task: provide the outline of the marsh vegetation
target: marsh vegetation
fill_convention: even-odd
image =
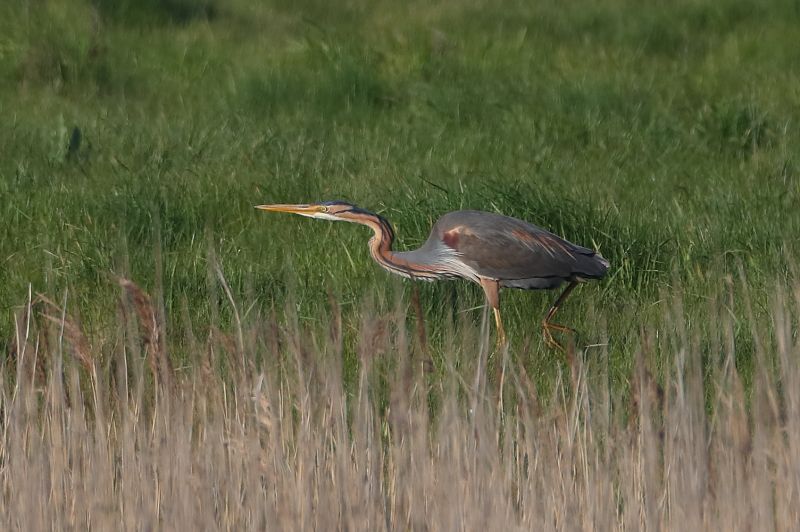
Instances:
[[[560,2],[349,2],[220,0],[32,0],[0,4],[0,368],[0,516],[4,528],[200,528],[517,529],[628,528],[791,528],[798,520],[797,248],[799,231],[800,11],[793,1],[693,0],[647,5],[627,0]],[[442,213],[467,208],[511,214],[598,250],[613,264],[608,278],[573,295],[558,317],[581,332],[568,356],[543,346],[538,324],[555,294],[503,293],[509,351],[494,351],[479,287],[457,282],[408,285],[371,263],[364,228],[258,215],[253,204],[347,199],[393,221],[401,250],[418,246]]]

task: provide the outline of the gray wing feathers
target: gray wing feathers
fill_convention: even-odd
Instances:
[[[436,223],[433,234],[459,254],[461,260],[481,276],[506,281],[505,285],[523,288],[548,288],[559,285],[563,280],[602,277],[608,269],[609,263],[593,250],[573,244],[539,227],[517,219],[495,214],[476,211],[457,211],[444,216]]]

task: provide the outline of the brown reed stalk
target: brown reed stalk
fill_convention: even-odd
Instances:
[[[76,319],[67,313],[57,304],[42,294],[37,294],[36,302],[42,303],[46,310],[41,312],[41,316],[47,320],[57,325],[63,332],[64,337],[71,348],[70,352],[75,360],[93,377],[95,373],[95,359],[93,355],[90,343]]]
[[[136,314],[142,342],[145,348],[146,357],[155,381],[163,386],[172,386],[174,373],[171,362],[168,357],[155,311],[150,296],[131,280],[119,277],[118,282],[123,289],[130,305]]]

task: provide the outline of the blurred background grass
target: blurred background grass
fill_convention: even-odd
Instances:
[[[0,5],[0,276],[0,309],[9,317],[29,289],[68,298],[92,335],[101,338],[114,319],[117,291],[113,276],[126,275],[161,297],[173,329],[183,303],[199,327],[230,315],[210,280],[209,256],[214,253],[242,309],[296,307],[302,320],[323,320],[331,292],[342,303],[352,331],[365,297],[380,309],[391,305],[400,282],[370,262],[366,229],[254,212],[255,203],[346,199],[383,214],[395,224],[401,249],[421,244],[438,215],[461,207],[495,211],[527,219],[580,244],[597,247],[614,265],[607,280],[584,288],[563,309],[563,322],[576,326],[589,344],[610,340],[611,375],[628,376],[637,332],[660,310],[661,293],[683,286],[687,312],[699,317],[689,325],[699,330],[708,325],[707,301],[723,297],[726,277],[744,270],[757,302],[755,315],[764,317],[774,280],[789,276],[800,233],[798,165],[800,92],[800,3],[796,1],[685,0],[647,5],[629,0],[558,2],[363,2],[209,0],[32,0]],[[534,351],[525,350],[534,376],[547,374],[561,357],[539,346],[539,319],[556,294],[505,292],[503,307],[512,342],[535,339]],[[442,338],[442,322],[480,319],[481,290],[464,282],[419,285],[431,341]],[[11,319],[0,322],[0,342],[11,342]],[[749,361],[746,341],[736,353],[746,375]]]

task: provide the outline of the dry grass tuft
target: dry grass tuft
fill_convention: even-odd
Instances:
[[[751,387],[745,387],[736,366],[738,344],[729,312],[721,312],[710,339],[688,326],[678,310],[664,317],[659,336],[643,334],[625,396],[612,392],[605,357],[577,353],[550,394],[539,393],[515,355],[505,358],[503,408],[498,409],[499,380],[487,379],[485,344],[476,331],[464,330],[436,360],[447,366],[444,378],[434,379],[422,368],[403,312],[364,316],[359,334],[360,375],[351,395],[343,388],[340,316],[334,299],[331,324],[304,329],[294,318],[241,321],[227,337],[232,358],[244,352],[251,361],[225,376],[204,363],[178,375],[158,358],[167,355],[149,296],[130,281],[122,280],[154,372],[169,372],[173,388],[143,386],[141,372],[134,372],[115,402],[103,402],[113,387],[113,371],[96,371],[94,402],[81,401],[76,373],[60,372],[58,349],[51,346],[42,390],[0,368],[0,528],[33,530],[50,528],[139,529],[562,530],[680,530],[793,529],[800,520],[800,355],[791,317],[800,298],[777,296],[772,311],[772,327],[759,328],[758,366]],[[74,320],[48,299],[39,297],[47,319],[61,328],[83,370],[95,371],[95,361],[113,358],[118,367],[136,366],[128,351],[94,351]],[[147,398],[158,390],[158,402]],[[25,310],[16,319],[25,324]],[[196,361],[212,360],[199,353]]]

